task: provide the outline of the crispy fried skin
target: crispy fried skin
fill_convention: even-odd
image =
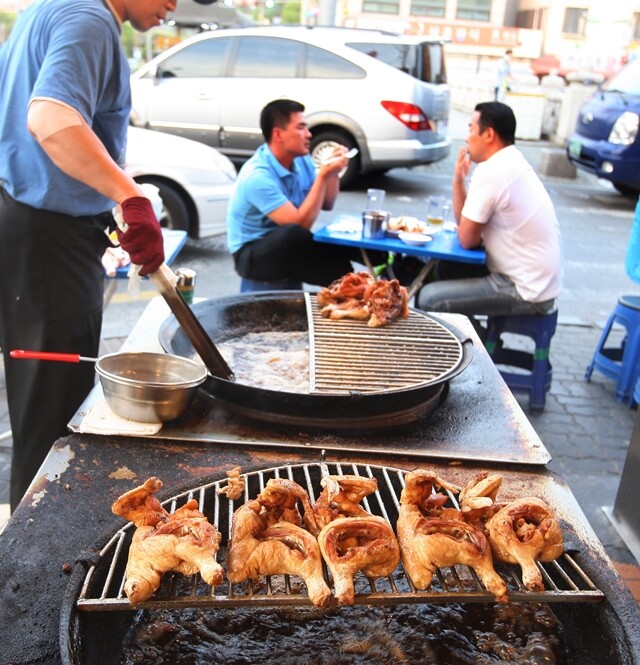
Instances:
[[[379,327],[387,324],[399,317],[407,318],[409,314],[407,290],[399,284],[398,280],[375,280],[369,273],[361,272],[359,273],[348,273],[320,291],[317,295],[317,300],[321,308],[321,315],[327,318],[338,320],[347,318],[361,320],[368,320],[368,327]]]
[[[494,571],[490,546],[482,531],[464,521],[461,512],[444,508],[443,495],[433,494],[433,489],[445,489],[455,493],[459,489],[427,470],[418,470],[405,475],[405,486],[401,494],[397,531],[403,565],[413,584],[419,589],[427,589],[430,585],[436,568],[461,564],[471,566],[480,577],[488,591],[499,601],[508,601],[505,581]]]
[[[335,597],[340,605],[353,605],[355,594],[353,577],[360,570],[369,577],[375,578],[389,576],[399,563],[400,557],[398,542],[390,526],[382,517],[368,515],[360,517],[345,517],[336,519],[324,526],[318,537],[321,552],[333,577]]]
[[[302,517],[297,507],[298,501],[302,502],[305,512],[310,511],[311,507],[306,491],[294,481],[282,479],[270,479],[265,488],[255,499],[238,508],[234,514],[231,539],[229,549],[227,578],[233,583],[251,579],[256,579],[262,575],[289,574],[299,576],[305,581],[311,602],[318,607],[328,604],[331,593],[324,579],[321,554],[316,538],[302,527]]]
[[[490,543],[496,560],[521,565],[524,586],[529,590],[540,591],[545,590],[541,574],[536,565],[536,561],[551,561],[563,554],[562,535],[561,528],[546,503],[537,497],[526,497],[510,502],[493,516],[487,524]]]
[[[193,498],[172,514],[167,513],[153,494],[163,486],[157,478],[149,478],[142,486],[128,492],[115,501],[111,508],[114,513],[132,521],[137,526],[131,544],[126,569],[125,592],[132,605],[147,600],[159,587],[164,573],[171,571],[189,575],[200,573],[203,579],[213,587],[223,581],[223,569],[215,560],[220,542],[220,535],[215,528],[199,510],[197,501]]]

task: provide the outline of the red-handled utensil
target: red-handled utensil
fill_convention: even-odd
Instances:
[[[46,352],[17,349],[10,351],[10,357],[18,359],[30,359],[47,360],[65,362],[78,363],[82,361],[97,363],[97,358],[85,357],[78,354],[68,353]]]

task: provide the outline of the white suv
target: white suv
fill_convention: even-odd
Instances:
[[[302,102],[312,135],[312,155],[317,161],[337,143],[360,149],[343,176],[343,186],[349,186],[360,174],[434,162],[446,158],[451,148],[448,127],[450,94],[446,79],[443,42],[426,37],[401,36],[372,30],[292,26],[268,26],[222,30],[193,36],[154,58],[132,75],[133,124],[194,139],[213,146],[232,159],[247,159],[264,140],[259,127],[260,110],[273,99],[284,97]]]

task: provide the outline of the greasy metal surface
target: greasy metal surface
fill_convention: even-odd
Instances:
[[[162,502],[170,513],[192,498],[198,500],[200,508],[223,536],[217,560],[224,561],[231,536],[232,514],[239,506],[256,496],[271,478],[287,478],[296,482],[306,489],[313,503],[321,491],[320,479],[325,475],[356,475],[377,479],[377,491],[363,500],[363,505],[368,511],[385,519],[394,528],[397,521],[400,493],[404,485],[404,471],[398,468],[370,465],[316,463],[300,465],[288,465],[244,474],[245,490],[243,500],[233,501],[218,493],[227,480],[197,486]],[[166,575],[161,588],[148,601],[138,604],[135,608],[222,607],[311,606],[310,601],[303,587],[297,584],[294,592],[289,575],[272,576],[253,582],[234,584],[225,581],[216,588],[208,587],[196,574],[189,579],[179,575]],[[462,565],[438,570],[429,591],[417,591],[400,563],[390,577],[375,580],[358,573],[354,579],[356,591],[355,604],[382,605],[413,603],[495,602],[472,569]],[[531,592],[524,588],[519,566],[496,565],[496,571],[505,579],[511,602],[577,602],[602,601],[604,596],[570,555],[566,553],[554,562],[538,563],[545,585],[544,592]],[[99,558],[89,569],[76,603],[80,610],[129,610],[131,606],[123,591],[125,579],[124,573],[134,526],[131,522],[117,531],[100,553]],[[449,493],[449,505],[459,508],[455,496]],[[331,581],[325,570],[326,581],[331,588]]]
[[[82,617],[95,617],[95,635],[112,640],[119,620],[124,632],[134,613],[120,612],[100,613],[76,611],[74,602],[86,574],[86,564],[97,554],[91,544],[105,545],[118,527],[110,509],[111,503],[123,493],[155,474],[165,483],[160,500],[181,493],[208,477],[213,482],[223,479],[227,471],[239,464],[246,473],[287,463],[296,464],[319,462],[318,452],[301,447],[279,450],[257,447],[220,445],[212,442],[183,442],[169,440],[82,435],[74,435],[57,441],[27,495],[12,516],[0,539],[0,661],[19,665],[55,665],[84,662],[59,653],[59,636],[75,652],[81,652],[80,632],[86,625]],[[409,469],[422,466],[461,486],[482,469],[500,470],[505,477],[500,495],[507,499],[527,494],[538,496],[554,507],[565,528],[565,538],[573,557],[605,597],[604,603],[560,603],[555,608],[566,608],[575,618],[573,634],[579,636],[586,625],[594,635],[609,634],[611,654],[603,662],[618,665],[640,665],[640,609],[614,568],[565,482],[539,466],[534,469],[516,465],[502,465],[426,460],[388,456],[374,462]],[[327,454],[327,462],[371,464],[371,457],[348,453]]]
[[[449,393],[446,400],[427,417],[421,417],[409,424],[382,429],[369,428],[361,431],[292,426],[273,423],[268,425],[230,411],[218,400],[200,390],[190,411],[175,422],[165,424],[157,437],[183,441],[221,443],[236,449],[240,447],[279,449],[344,451],[348,454],[397,455],[412,458],[417,461],[430,458],[468,460],[486,460],[490,462],[543,465],[550,461],[550,455],[508,388],[483,347],[468,319],[462,315],[442,314],[437,317],[473,340],[473,360],[463,372],[449,381]],[[158,329],[169,313],[161,300],[151,303],[133,330],[122,350],[161,350],[157,335]],[[77,431],[87,410],[100,395],[96,388],[69,425],[73,431]],[[337,417],[349,413],[349,402],[345,401]]]
[[[371,328],[364,322],[346,319],[335,321],[322,316],[321,309],[314,295],[305,293],[308,316],[312,366],[311,389],[314,393],[336,394],[341,392],[347,394],[353,391],[368,393],[426,385],[441,380],[457,368],[463,360],[462,343],[452,332],[432,318],[414,310],[410,311],[408,319],[398,319],[386,326]]]

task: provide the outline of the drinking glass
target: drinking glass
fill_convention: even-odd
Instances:
[[[375,210],[382,211],[384,210],[385,190],[380,189],[371,188],[367,190],[367,210]]]
[[[429,196],[429,205],[427,215],[427,220],[430,225],[434,226],[438,226],[442,225],[443,219],[443,206],[445,202],[444,197],[440,196]]]

